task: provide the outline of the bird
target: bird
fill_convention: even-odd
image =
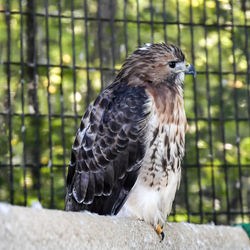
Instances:
[[[184,108],[183,89],[185,74],[197,75],[194,66],[186,62],[185,56],[179,47],[172,44],[160,43],[145,44],[137,49],[127,58],[114,80],[106,89],[102,91],[93,103],[89,105],[81,120],[80,125],[73,143],[66,182],[67,188],[65,200],[65,211],[87,211],[101,215],[112,215],[136,218],[152,225],[162,241],[164,237],[163,227],[171,210],[175,194],[180,185],[181,173],[181,163],[184,155],[185,141],[185,132],[187,128],[187,121]]]

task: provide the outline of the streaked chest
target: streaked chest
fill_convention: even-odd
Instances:
[[[169,176],[170,172],[180,172],[181,161],[184,155],[185,133],[187,124],[186,119],[182,96],[178,93],[167,100],[163,98],[156,100],[154,95],[150,94],[151,98],[151,102],[149,106],[150,110],[150,114],[146,136],[146,151],[139,177],[146,184],[151,187],[152,186],[158,190],[163,186],[167,186],[169,181]]]

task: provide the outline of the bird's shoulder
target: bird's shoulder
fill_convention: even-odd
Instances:
[[[77,148],[85,141],[91,140],[88,135],[94,136],[95,142],[102,137],[109,136],[111,137],[116,135],[118,131],[121,132],[121,131],[125,132],[127,136],[132,138],[129,133],[129,129],[140,129],[149,114],[148,105],[150,101],[148,94],[143,87],[134,87],[124,83],[114,83],[100,94],[96,99],[93,104],[89,106],[81,120],[80,126],[73,146]]]

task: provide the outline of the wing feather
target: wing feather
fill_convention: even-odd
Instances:
[[[143,87],[132,87],[124,83],[122,84],[114,84],[98,96],[93,106],[90,106],[83,117],[72,148],[72,154],[68,172],[67,181],[66,210],[87,210],[101,214],[116,214],[120,210],[126,199],[137,178],[138,174],[145,151],[145,134],[148,114],[146,106],[148,101],[148,97]]]
[[[85,199],[86,194],[89,180],[89,172],[79,172],[75,174],[74,183],[73,181],[73,188],[72,192],[75,199],[78,203],[82,203]]]
[[[95,178],[95,184],[96,182],[95,191],[95,195],[97,196],[101,196],[104,192],[104,175],[103,171],[99,171],[94,174]]]
[[[89,173],[89,180],[88,184],[85,198],[83,202],[83,204],[91,204],[93,202],[95,195],[95,184],[94,173],[90,172]]]

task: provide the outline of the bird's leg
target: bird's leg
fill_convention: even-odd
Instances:
[[[164,234],[163,229],[163,225],[162,227],[158,224],[157,223],[156,231],[160,238],[161,238],[160,242],[163,241],[165,235]]]

